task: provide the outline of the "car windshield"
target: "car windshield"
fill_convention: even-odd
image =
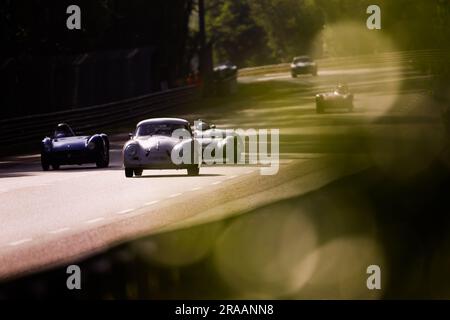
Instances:
[[[201,131],[209,130],[211,128],[209,124],[208,123],[203,121],[198,121],[200,122],[196,123],[195,130],[203,130]]]
[[[60,125],[55,129],[54,136],[56,138],[61,138],[74,136],[74,134],[72,130],[69,126],[65,125]]]
[[[183,124],[157,123],[152,123],[150,124],[144,124],[138,127],[136,133],[137,137],[147,136],[158,135],[171,136],[174,131],[178,129],[184,129],[188,131],[189,131],[189,127]]]
[[[336,89],[336,91],[340,94],[344,94],[348,92],[348,88],[345,86],[338,86]]]
[[[234,65],[231,62],[227,61],[228,62],[221,63],[216,66],[216,68],[233,68]]]
[[[299,57],[301,58],[296,58],[294,59],[294,63],[304,63],[309,62],[312,60],[308,57]]]

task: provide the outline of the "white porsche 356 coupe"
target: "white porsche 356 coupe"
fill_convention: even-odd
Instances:
[[[182,119],[170,118],[157,118],[142,121],[138,123],[134,134],[130,134],[130,139],[125,145],[123,149],[123,157],[126,177],[141,176],[144,169],[187,169],[189,175],[198,175],[200,166],[199,161],[199,155],[194,155],[189,163],[174,163],[172,156],[172,152],[178,151],[182,153],[184,144],[194,144],[194,139],[181,139],[173,136],[176,130],[180,130],[185,132],[187,136],[192,136],[191,128],[188,121]]]
[[[227,136],[220,130],[216,129],[202,121],[195,123],[193,131],[188,121],[183,119],[171,118],[156,118],[142,121],[137,124],[135,133],[130,134],[130,140],[124,145],[123,152],[123,158],[126,177],[141,176],[144,169],[187,169],[188,175],[198,175],[202,163],[212,164],[217,162],[218,158],[222,159],[227,156],[227,150],[234,150],[228,153],[233,155],[232,162],[235,164],[240,157],[238,153],[238,139],[234,136]]]

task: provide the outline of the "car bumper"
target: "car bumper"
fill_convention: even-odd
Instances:
[[[352,104],[352,100],[348,99],[344,100],[326,100],[321,102],[322,103],[322,107],[327,108],[345,108]],[[320,102],[316,102],[319,103],[321,103]]]
[[[158,170],[173,169],[175,170],[186,169],[190,168],[194,166],[199,166],[197,165],[185,165],[187,164],[179,165],[169,164],[165,163],[167,164],[124,164],[125,168],[139,169]]]
[[[165,159],[149,161],[146,159],[124,159],[124,168],[143,169],[186,169],[199,164],[176,164],[169,158],[165,158]]]
[[[314,73],[316,69],[315,67],[299,67],[295,68],[291,68],[291,73],[294,74],[305,74]]]

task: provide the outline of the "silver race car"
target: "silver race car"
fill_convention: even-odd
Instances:
[[[142,121],[138,123],[134,134],[130,134],[130,140],[124,145],[123,152],[123,157],[126,177],[141,176],[144,169],[187,169],[188,175],[198,175],[200,167],[200,152],[201,148],[195,146],[195,141],[192,137],[192,132],[188,121],[182,119],[170,118],[157,118]],[[190,154],[189,161],[179,162],[173,162],[173,153],[182,158],[186,150],[192,151]],[[177,132],[188,138],[182,139],[173,135]]]
[[[308,56],[301,56],[299,57],[295,57],[292,62],[291,65],[291,74],[293,78],[295,78],[299,75],[304,74],[312,74],[313,76],[317,76],[318,72],[318,67],[315,61],[314,61]]]
[[[210,124],[200,119],[196,121],[195,120],[193,130],[195,139],[199,142],[202,148],[203,163],[213,164],[214,163],[237,163],[242,159],[244,144],[243,139],[235,131],[231,131],[224,129],[218,129],[214,124]]]
[[[226,130],[216,129],[214,125],[210,125],[203,121],[196,121],[192,129],[187,120],[174,118],[156,118],[142,121],[138,123],[135,133],[130,134],[130,139],[123,148],[123,158],[126,177],[141,176],[144,169],[187,169],[189,175],[198,175],[201,163],[213,164],[222,163],[237,163],[241,156],[239,138],[233,134],[229,134]]]
[[[350,112],[352,112],[354,107],[353,103],[354,95],[350,93],[347,86],[340,83],[333,92],[330,92],[316,95],[316,113],[324,113],[325,109],[332,108],[330,109],[337,108],[341,108],[346,109]]]

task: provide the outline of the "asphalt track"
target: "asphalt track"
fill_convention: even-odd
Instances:
[[[302,76],[293,80],[288,73],[270,74],[241,78],[242,99],[225,101],[216,100],[217,104],[197,112],[185,112],[167,115],[192,119],[201,118],[214,121],[219,128],[280,128],[280,170],[276,176],[261,176],[259,166],[250,165],[202,167],[200,177],[188,177],[185,171],[164,170],[160,171],[144,171],[143,177],[126,179],[122,168],[121,149],[127,138],[126,132],[112,136],[111,165],[108,169],[97,169],[92,166],[67,166],[58,171],[41,172],[38,155],[24,155],[0,159],[0,279],[64,263],[92,254],[118,243],[146,235],[196,224],[242,213],[274,201],[300,195],[319,188],[341,177],[361,170],[375,164],[392,164],[398,151],[407,157],[417,145],[417,138],[424,146],[407,169],[412,170],[425,164],[439,148],[442,129],[439,118],[439,109],[430,107],[425,84],[431,76],[420,74],[408,66],[387,65],[355,69],[337,68],[319,71],[319,77]],[[354,113],[332,112],[321,115],[315,113],[313,95],[330,89],[338,82],[346,82],[356,94]],[[398,139],[394,145],[388,141]]]

